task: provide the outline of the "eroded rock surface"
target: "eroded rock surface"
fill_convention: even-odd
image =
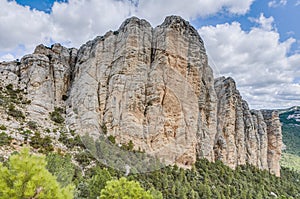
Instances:
[[[194,163],[197,157],[203,157],[213,161],[219,159],[232,168],[247,162],[263,169],[269,169],[272,173],[279,175],[280,168],[279,163],[282,142],[278,114],[272,112],[249,110],[247,103],[243,100],[236,88],[235,83],[232,78],[219,78],[214,81],[212,69],[209,67],[203,42],[195,29],[186,21],[179,17],[173,16],[166,18],[162,24],[154,28],[146,21],[133,17],[125,21],[117,31],[111,31],[88,42],[79,49],[69,48],[56,44],[49,48],[39,44],[33,54],[24,56],[20,61],[0,63],[1,80],[3,85],[13,84],[14,86],[25,90],[32,103],[26,106],[26,116],[47,127],[49,114],[56,107],[66,108],[65,123],[68,127],[76,130],[80,134],[87,133],[92,136],[96,136],[100,134],[111,135],[116,138],[117,143],[124,144],[133,142],[134,148],[156,156],[171,164],[175,163],[183,167],[188,167]]]

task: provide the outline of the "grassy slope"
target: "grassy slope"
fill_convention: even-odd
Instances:
[[[288,119],[288,116],[296,113],[294,112],[298,110],[286,110],[281,112],[280,116],[280,120],[282,124],[282,127],[283,141],[286,146],[286,148],[283,152],[281,162],[281,166],[289,168],[300,172],[300,122],[299,122],[294,119]]]
[[[300,158],[299,156],[287,153],[283,153],[282,155],[281,162],[280,161],[281,165],[281,166],[289,168],[293,170],[299,171],[300,173]]]

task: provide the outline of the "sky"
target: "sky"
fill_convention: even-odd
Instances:
[[[243,98],[248,101],[250,108],[259,109],[266,109],[287,108],[293,106],[300,105],[300,26],[299,22],[300,16],[300,0],[184,0],[56,0],[0,0],[0,61],[7,61],[19,59],[26,54],[32,53],[35,47],[40,43],[49,46],[55,43],[60,43],[68,47],[74,47],[78,48],[83,44],[99,35],[103,35],[110,30],[116,30],[126,18],[133,16],[145,19],[151,23],[154,27],[162,23],[165,17],[171,15],[179,15],[190,22],[198,31],[205,44],[209,60],[209,64],[213,68],[215,77],[222,76],[229,76],[233,77]]]

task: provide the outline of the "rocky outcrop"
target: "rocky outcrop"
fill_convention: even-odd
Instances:
[[[178,17],[168,17],[163,24],[153,29],[148,22],[135,18],[130,18],[123,23],[117,32],[109,32],[105,35],[87,43],[79,49],[77,62],[74,73],[74,82],[70,94],[70,105],[67,114],[73,119],[67,120],[71,127],[79,124],[95,134],[99,133],[101,126],[105,126],[108,135],[113,135],[119,143],[127,143],[132,140],[136,149],[144,150],[161,158],[170,163],[175,162],[182,165],[191,165],[196,159],[196,153],[213,161],[212,149],[215,133],[216,119],[215,121],[216,99],[213,84],[213,77],[212,72],[208,65],[203,42],[195,30],[185,21]]]
[[[15,88],[23,89],[26,94],[26,96],[31,102],[26,108],[26,115],[34,121],[39,121],[40,124],[47,125],[49,123],[47,119],[50,111],[53,111],[54,107],[64,106],[64,101],[67,97],[67,93],[72,81],[72,71],[75,65],[77,50],[73,48],[69,49],[64,47],[59,44],[55,44],[49,48],[42,45],[37,46],[33,54],[24,56],[20,61],[10,62],[6,63],[6,62],[0,64],[1,78],[3,85],[13,84]]]
[[[279,162],[281,157],[281,151],[283,143],[282,144],[282,139],[281,124],[279,118],[279,114],[277,111],[263,110],[262,109],[262,113],[265,121],[267,125],[268,141],[267,160],[269,171],[277,176],[280,176],[280,166]]]
[[[27,116],[45,126],[49,125],[47,118],[54,107],[62,107],[66,109],[66,124],[69,128],[76,129],[79,134],[88,134],[94,137],[101,135],[115,137],[117,143],[124,144],[132,142],[135,150],[140,150],[164,160],[168,164],[177,164],[184,167],[188,167],[195,162],[196,158],[206,158],[212,161],[219,159],[233,168],[241,164],[250,163],[262,169],[267,169],[279,176],[279,163],[281,140],[280,127],[276,121],[276,114],[271,113],[271,118],[264,112],[249,110],[247,103],[243,101],[231,78],[220,78],[214,81],[213,73],[207,62],[207,58],[203,42],[195,29],[186,21],[179,17],[172,16],[166,18],[162,24],[154,28],[146,21],[133,17],[125,21],[117,31],[110,31],[103,36],[99,36],[83,45],[79,50],[73,48],[69,49],[56,44],[49,48],[42,45],[38,46],[33,54],[24,56],[19,62],[0,63],[1,78],[5,86],[10,83],[21,89],[25,89],[27,96],[32,102],[26,108]]]
[[[247,102],[243,100],[236,87],[234,80],[231,78],[222,77],[215,80],[215,87],[218,98],[217,136],[216,137],[214,149],[216,159],[220,159],[226,164],[233,168],[239,165],[247,163],[254,165],[261,169],[265,169],[278,176],[280,175],[280,170],[279,161],[281,153],[282,143],[281,132],[281,128],[278,114],[274,111],[265,111],[249,110]]]

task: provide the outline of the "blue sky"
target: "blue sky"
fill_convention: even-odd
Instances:
[[[29,6],[31,9],[35,9],[49,13],[51,12],[51,9],[53,5],[54,1],[55,0],[17,0],[16,2],[21,5],[25,6]],[[56,1],[59,2],[63,2],[63,0],[59,0],[61,1]]]
[[[259,1],[257,0],[251,6],[249,12],[244,15],[231,15],[227,13],[219,13],[215,15],[208,17],[201,18],[193,20],[193,24],[198,27],[205,25],[215,25],[224,23],[228,22],[229,23],[235,21],[240,22],[244,30],[248,30],[255,25],[254,23],[249,20],[249,18],[257,18],[262,12],[267,17],[273,16],[276,28],[280,34],[280,41],[283,41],[292,36],[298,40],[300,40],[300,25],[299,21],[300,17],[300,5],[295,7],[297,1],[293,0],[287,1],[285,5],[279,3],[272,7],[268,6],[270,1],[263,0]],[[295,44],[291,47],[293,47],[293,51],[299,49],[299,45]]]
[[[300,25],[298,21],[300,17],[300,0],[189,0],[185,1],[179,0],[66,0],[54,1],[50,0],[0,0],[1,11],[0,16],[0,61],[7,61],[21,58],[25,54],[32,53],[35,47],[41,43],[48,45],[58,42],[68,47],[74,47],[78,48],[87,41],[110,30],[116,30],[125,19],[133,15],[147,20],[154,26],[161,24],[167,15],[179,15],[190,22],[197,29],[205,44],[210,64],[214,71],[215,76],[231,76],[235,79],[243,98],[247,100],[251,108],[279,108],[300,105]]]

